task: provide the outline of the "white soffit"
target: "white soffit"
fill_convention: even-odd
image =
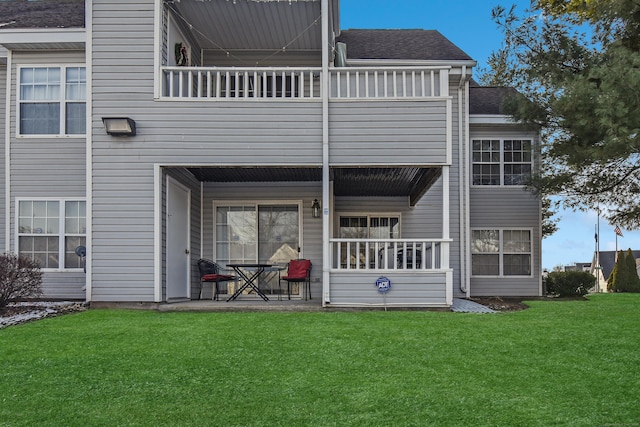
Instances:
[[[86,33],[84,28],[60,29],[45,28],[43,29],[11,29],[3,30],[0,26],[0,45],[9,50],[31,50],[54,49],[85,49]],[[0,51],[0,56],[2,55],[2,51]]]

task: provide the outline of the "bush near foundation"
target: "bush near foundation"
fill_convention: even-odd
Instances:
[[[551,272],[545,279],[545,283],[548,294],[561,297],[574,297],[586,295],[595,285],[596,278],[591,273],[580,271],[567,271],[563,272]]]
[[[42,272],[38,263],[30,257],[22,256],[12,253],[0,254],[0,309],[6,306],[9,302],[25,298],[30,298],[39,297],[42,293]]]

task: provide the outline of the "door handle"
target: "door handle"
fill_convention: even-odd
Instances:
[[[185,249],[185,254],[188,254],[186,255],[190,254],[190,253],[189,249]]]

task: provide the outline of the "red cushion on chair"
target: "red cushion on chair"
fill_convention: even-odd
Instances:
[[[221,274],[207,274],[203,276],[202,276],[201,280],[206,282],[207,281],[218,281],[231,280],[235,279],[235,277],[231,275]]]
[[[310,260],[291,260],[289,264],[288,271],[286,276],[281,278],[285,280],[298,279],[305,279],[307,276],[307,272],[310,268],[311,264]]]

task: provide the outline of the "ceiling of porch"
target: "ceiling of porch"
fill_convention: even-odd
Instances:
[[[361,168],[332,168],[330,172],[330,178],[334,183],[334,195],[356,197],[360,196],[377,197],[409,197],[411,206],[416,204],[441,175],[441,168],[400,167],[396,168],[371,167]],[[195,167],[187,169],[193,174],[195,178],[203,182],[322,182],[322,168],[267,167]]]
[[[321,0],[290,0],[276,1],[254,0],[166,0],[167,6],[173,10],[176,20],[186,31],[191,33],[201,48],[205,50],[221,50],[225,51],[244,50],[282,50],[284,46],[288,50],[321,50],[322,43],[321,30]]]

